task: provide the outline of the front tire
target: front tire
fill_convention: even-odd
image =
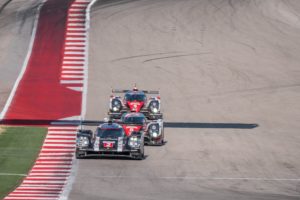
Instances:
[[[81,159],[85,157],[85,153],[81,152],[78,150],[77,149],[75,153],[76,159]]]

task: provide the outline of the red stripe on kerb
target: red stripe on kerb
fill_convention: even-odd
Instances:
[[[84,30],[69,30],[66,32],[71,33],[86,33],[86,31]]]

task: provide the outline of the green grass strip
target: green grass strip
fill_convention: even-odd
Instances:
[[[0,199],[3,199],[7,194],[15,189],[22,181],[32,167],[38,155],[42,145],[45,137],[47,133],[47,129],[38,127],[0,127]]]

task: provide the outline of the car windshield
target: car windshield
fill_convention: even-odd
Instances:
[[[126,118],[126,116],[123,118],[123,122],[126,124],[144,124],[145,120],[146,119],[142,116],[127,116]]]
[[[97,136],[101,138],[112,138],[123,137],[124,135],[123,129],[117,128],[119,129],[113,128],[104,129],[98,128],[97,131]]]
[[[127,93],[125,96],[125,100],[128,101],[136,101],[134,100],[139,101],[144,101],[146,98],[145,94],[141,93],[137,94]]]

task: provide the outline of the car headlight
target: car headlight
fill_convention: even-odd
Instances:
[[[113,99],[112,102],[112,110],[115,112],[117,112],[121,110],[122,105],[120,100],[118,99]]]
[[[136,137],[130,137],[129,141],[129,145],[132,147],[139,147],[140,145],[140,140]]]
[[[149,127],[149,133],[151,137],[155,138],[159,136],[160,134],[159,129],[159,125],[157,124],[151,124]]]
[[[149,106],[150,111],[155,114],[159,112],[159,102],[157,101],[152,101]]]
[[[89,138],[84,136],[79,136],[81,137],[78,137],[77,141],[77,145],[81,147],[87,147],[89,144]]]

